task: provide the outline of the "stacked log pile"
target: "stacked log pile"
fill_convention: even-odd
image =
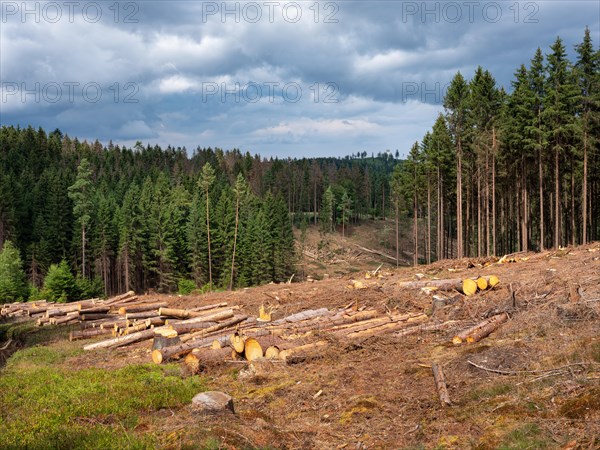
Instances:
[[[354,302],[347,306],[335,309],[321,308],[301,311],[276,320],[261,307],[258,316],[242,314],[239,306],[230,306],[225,302],[189,309],[177,309],[149,297],[138,298],[132,291],[106,300],[92,299],[66,304],[46,302],[14,303],[2,306],[0,313],[2,317],[24,317],[35,321],[38,326],[72,326],[70,340],[98,338],[103,339],[83,346],[86,351],[116,348],[142,342],[152,344],[151,358],[157,364],[181,358],[191,367],[197,368],[209,363],[237,360],[252,361],[265,358],[289,363],[318,356],[326,349],[386,334],[402,337],[421,332],[443,330],[459,325],[453,321],[433,324],[425,313],[380,312],[373,308],[361,307]],[[476,342],[492,332],[509,318],[505,313],[494,317],[454,336],[453,343]],[[401,287],[411,289],[432,286],[440,290],[449,289],[464,290],[466,280],[429,280],[425,281],[399,283]],[[498,281],[494,276],[472,280],[480,291],[495,286]]]

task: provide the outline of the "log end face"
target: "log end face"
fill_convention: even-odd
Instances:
[[[155,364],[161,364],[163,360],[162,352],[158,349],[152,351],[152,359]]]

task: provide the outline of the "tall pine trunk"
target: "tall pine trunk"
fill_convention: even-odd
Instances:
[[[238,232],[239,216],[239,194],[236,199],[235,227],[234,233],[234,237],[232,257],[231,271],[228,290],[229,288],[230,292],[233,288],[234,271],[236,251],[237,237]]]
[[[555,228],[554,233],[554,248],[557,249],[560,245],[560,228],[561,224],[560,213],[560,205],[559,166],[559,150],[557,145],[555,148],[555,197],[554,204],[555,208],[554,217]]]

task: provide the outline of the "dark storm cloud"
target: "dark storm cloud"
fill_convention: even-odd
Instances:
[[[22,2],[3,2],[0,47],[0,76],[2,80],[1,119],[3,124],[43,126],[48,129],[60,128],[77,137],[133,144],[137,140],[164,145],[236,147],[271,155],[341,155],[358,151],[399,150],[403,153],[429,129],[441,109],[443,91],[458,69],[469,79],[478,64],[491,71],[499,84],[508,88],[518,64],[528,63],[538,45],[546,54],[557,35],[561,35],[570,54],[583,35],[584,26],[589,26],[598,47],[600,7],[597,2],[402,2],[398,1],[342,2],[281,2],[276,6],[261,2],[228,3],[224,12],[222,2],[154,1],[111,3],[81,2],[71,22],[66,16],[50,24],[40,3],[40,22],[14,11]],[[94,5],[101,5],[101,20],[93,20]],[[298,99],[293,98],[294,88],[302,90]],[[81,10],[91,3],[87,17]],[[100,100],[92,95],[100,88]],[[59,96],[55,84],[62,89]]]

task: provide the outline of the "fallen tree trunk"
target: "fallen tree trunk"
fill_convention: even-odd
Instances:
[[[418,315],[414,315],[404,320],[398,320],[356,331],[352,330],[349,332],[343,333],[344,336],[351,339],[364,338],[374,336],[405,327],[408,324],[421,322],[425,322],[430,318],[425,314]]]
[[[158,310],[154,309],[150,310],[148,310],[143,312],[139,312],[127,313],[125,315],[126,320],[146,319],[152,317],[161,316],[158,314]]]
[[[119,308],[118,312],[122,315],[132,313],[138,313],[156,310],[158,310],[167,306],[167,302],[158,302],[156,303],[137,304],[131,305],[127,305]]]
[[[103,348],[109,348],[118,347],[126,345],[145,340],[151,339],[154,335],[154,329],[140,331],[124,336],[120,336],[115,338],[91,344],[84,346],[84,350],[88,351]]]
[[[220,309],[203,312],[192,312],[195,316],[187,319],[179,320],[174,320],[171,318],[167,318],[167,324],[173,324],[192,323],[212,321],[216,321],[225,320],[234,316],[234,308],[227,308],[223,309],[219,308]],[[163,316],[168,317],[168,314],[164,314],[165,310],[163,307],[159,311],[159,315]]]
[[[100,313],[93,313],[89,314],[80,314],[80,317],[79,315],[81,321],[95,321],[93,320],[103,319],[114,318],[115,316],[114,314]]]
[[[232,327],[243,321],[247,319],[247,316],[239,316],[225,322],[220,323],[199,331],[185,335],[181,337],[181,341],[184,342],[209,335],[211,333],[227,328]]]
[[[133,297],[137,298],[136,297],[134,291],[128,291],[128,292],[111,298],[105,301],[105,305],[112,305],[122,301],[126,299],[130,299]]]
[[[440,366],[432,362],[432,370],[436,387],[437,392],[442,406],[449,406],[452,404],[448,393],[444,374],[441,366]]]
[[[502,313],[491,317],[466,330],[463,331],[456,335],[452,340],[453,344],[457,345],[466,341],[469,342],[476,342],[484,338],[496,329],[509,318],[507,313]]]
[[[72,341],[83,339],[87,339],[91,338],[112,333],[112,330],[109,329],[93,328],[91,329],[87,329],[76,331],[70,332],[69,336],[69,340]]]
[[[95,306],[97,307],[81,308],[79,311],[80,314],[103,313],[107,313],[111,310],[109,306]]]
[[[395,257],[393,257],[390,255],[371,249],[366,248],[356,244],[354,244],[356,247],[363,251],[390,259],[390,260],[395,262],[398,261]]]

